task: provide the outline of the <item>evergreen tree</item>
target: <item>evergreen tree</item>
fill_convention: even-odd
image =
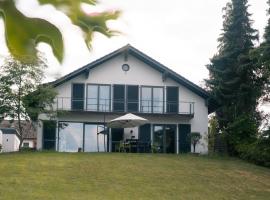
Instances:
[[[265,26],[264,40],[261,44],[257,51],[254,51],[254,57],[258,58],[258,67],[260,70],[260,74],[262,78],[262,85],[264,86],[262,89],[262,93],[263,101],[270,102],[270,19],[269,17],[266,27]],[[270,0],[268,0],[267,4],[268,2],[269,7],[267,11],[267,14],[270,16]]]
[[[251,15],[248,11],[248,0],[233,0],[224,7],[225,14],[224,15],[223,32],[218,40],[219,41],[218,52],[211,60],[211,63],[207,66],[210,73],[210,78],[206,80],[214,99],[222,106],[217,111],[217,118],[219,123],[219,127],[227,136],[228,145],[230,153],[236,153],[236,146],[243,142],[252,140],[256,134],[256,128],[258,124],[256,120],[258,116],[256,110],[256,109],[260,95],[258,90],[261,86],[257,84],[258,75],[257,74],[257,65],[254,64],[254,60],[250,58],[250,51],[254,49],[254,44],[258,39],[258,34],[256,30],[252,28],[252,20],[250,19]],[[244,123],[247,127],[241,130],[241,127]]]

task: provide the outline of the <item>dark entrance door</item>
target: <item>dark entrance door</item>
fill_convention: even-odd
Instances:
[[[112,148],[112,152],[117,152],[119,149],[119,145],[121,140],[123,140],[124,130],[123,128],[112,128],[111,131]]]
[[[43,121],[43,149],[48,150],[55,150],[56,138],[56,121]]]
[[[155,149],[156,147],[157,152],[162,153],[175,153],[176,151],[176,129],[176,125],[154,125],[154,133],[153,144]]]
[[[189,135],[191,131],[191,125],[189,124],[179,124],[178,129],[179,127],[179,152],[182,153],[187,153],[191,151],[191,143],[189,137]]]

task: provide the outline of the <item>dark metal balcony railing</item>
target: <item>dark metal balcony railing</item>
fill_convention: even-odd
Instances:
[[[54,108],[57,110],[74,111],[81,111],[104,112],[129,112],[138,113],[161,114],[175,114],[194,115],[194,108],[195,102],[186,102],[182,101],[178,102],[173,102],[153,100],[139,100],[141,101],[134,100],[130,100],[116,99],[118,100],[104,99],[90,98],[78,99],[67,97],[57,97]]]

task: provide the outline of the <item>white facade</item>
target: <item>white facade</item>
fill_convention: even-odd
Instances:
[[[33,139],[24,139],[22,145],[22,147],[35,148],[35,140]]]
[[[206,99],[169,77],[164,78],[162,73],[136,57],[129,54],[127,59],[123,54],[117,56],[112,58],[92,69],[90,71],[88,76],[83,73],[55,87],[58,93],[58,98],[56,102],[55,109],[67,110],[71,110],[72,85],[76,83],[82,83],[85,85],[84,90],[84,94],[87,95],[87,84],[107,84],[111,86],[110,99],[113,99],[113,87],[115,84],[128,85],[137,85],[139,88],[139,109],[141,106],[141,88],[145,86],[163,87],[164,105],[164,110],[166,113],[166,97],[167,88],[173,86],[178,88],[179,98],[179,113],[175,115],[148,113],[136,113],[139,115],[149,120],[152,129],[155,124],[170,124],[177,125],[175,140],[176,140],[176,153],[179,153],[178,142],[179,144],[178,124],[190,124],[191,128],[191,132],[200,132],[202,136],[200,143],[196,146],[196,152],[201,153],[207,153],[208,149],[207,147],[208,119],[208,108],[206,103]],[[86,122],[92,123],[97,122],[101,123],[104,122],[104,114],[95,112],[68,112],[57,119],[57,121]],[[41,123],[38,129],[37,142],[37,148],[42,150],[43,142],[43,124]],[[117,113],[109,112],[105,114],[105,121],[108,122],[108,121],[124,114],[125,113]],[[130,68],[128,72],[123,71],[121,67],[124,63],[128,64]],[[130,137],[130,129],[125,129],[124,139]],[[138,128],[133,128],[133,135],[138,139]],[[40,115],[40,119],[46,119],[45,115]],[[151,133],[151,140],[153,140],[153,133]],[[193,115],[186,115],[182,113],[188,113]],[[110,102],[112,107],[113,102]],[[192,113],[190,113],[192,107]]]
[[[2,152],[12,152],[19,151],[19,147],[20,141],[17,135],[15,134],[4,134],[1,130],[0,132],[0,143],[2,146]]]

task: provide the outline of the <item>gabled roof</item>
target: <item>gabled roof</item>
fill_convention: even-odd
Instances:
[[[90,71],[92,69],[113,58],[119,55],[123,54],[128,53],[133,56],[147,64],[155,69],[160,72],[166,74],[166,76],[172,79],[180,84],[184,86],[196,94],[202,97],[208,101],[210,97],[210,94],[206,91],[200,87],[185,78],[162,64],[135,48],[129,44],[125,46],[109,54],[108,54],[101,58],[96,60],[95,61],[84,66],[50,83],[51,84],[55,87],[60,85],[66,82],[67,81],[72,79],[77,76]],[[208,107],[209,113],[213,112],[215,110],[216,106],[214,102],[208,102]]]
[[[1,130],[3,134],[13,134],[17,136],[19,138],[20,138],[19,135],[19,134],[15,128],[0,128],[0,130]]]

